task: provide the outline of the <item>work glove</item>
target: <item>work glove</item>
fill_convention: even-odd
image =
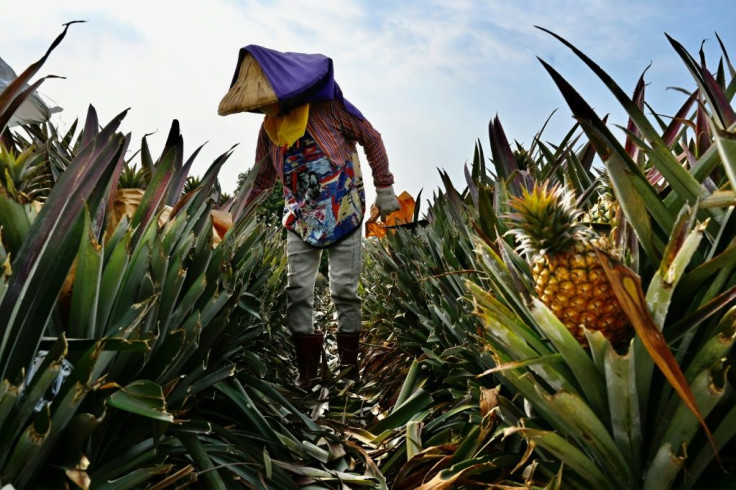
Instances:
[[[378,208],[382,221],[385,221],[386,217],[393,212],[400,210],[401,208],[400,204],[396,196],[392,185],[376,188],[376,195],[377,193],[375,204],[376,208]]]

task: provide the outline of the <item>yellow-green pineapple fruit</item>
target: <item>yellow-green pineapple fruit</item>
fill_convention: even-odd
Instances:
[[[631,339],[632,331],[628,318],[622,309],[602,268],[595,249],[610,251],[609,240],[597,235],[580,221],[581,212],[572,205],[572,196],[559,186],[551,187],[545,183],[535,185],[531,193],[525,190],[522,196],[513,198],[510,203],[513,212],[510,216],[512,232],[519,242],[519,249],[530,256],[534,288],[541,301],[550,308],[581,344],[587,345],[584,329],[600,331],[615,347]]]

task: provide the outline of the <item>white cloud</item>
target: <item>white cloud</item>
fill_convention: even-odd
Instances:
[[[383,134],[399,189],[416,193],[423,187],[427,197],[440,185],[436,167],[444,167],[462,185],[462,164],[471,158],[476,139],[487,148],[487,122],[498,113],[510,138],[528,142],[553,110],[559,108],[547,133],[564,132],[573,124],[563,100],[535,57],[550,61],[605,113],[616,109],[602,86],[563,45],[532,26],[543,25],[567,38],[599,62],[628,89],[651,59],[657,61],[649,76],[655,78],[674,56],[661,33],[691,25],[695,7],[674,8],[665,2],[554,0],[547,1],[455,0],[408,1],[378,0],[325,0],[318,2],[287,0],[213,0],[206,2],[164,2],[133,0],[111,4],[90,0],[28,0],[23,9],[6,10],[0,38],[0,55],[18,72],[40,57],[66,21],[86,18],[89,23],[73,26],[42,71],[67,77],[45,82],[40,91],[66,109],[59,117],[64,125],[83,117],[89,102],[97,108],[103,123],[130,106],[122,129],[133,132],[133,150],[145,133],[158,132],[149,139],[154,154],[159,153],[172,119],[180,119],[187,155],[206,141],[193,172],[201,175],[209,164],[235,144],[239,145],[221,173],[224,189],[233,190],[238,173],[251,166],[260,118],[252,113],[217,117],[217,104],[228,88],[240,47],[256,43],[281,50],[324,53],[334,58],[336,75],[348,99],[354,102]],[[714,25],[693,35],[707,38],[727,14],[707,13]]]

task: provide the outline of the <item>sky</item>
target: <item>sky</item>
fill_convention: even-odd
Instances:
[[[696,57],[702,42],[710,64],[715,66],[721,54],[716,32],[730,51],[736,44],[736,3],[731,0],[510,0],[235,0],[181,1],[27,0],[21,3],[0,0],[3,27],[0,31],[0,56],[19,73],[42,56],[67,21],[82,20],[86,23],[73,25],[37,76],[54,75],[65,77],[45,80],[38,91],[52,104],[64,109],[52,119],[63,130],[77,119],[83,121],[89,105],[95,106],[102,124],[129,108],[120,130],[132,133],[131,153],[138,150],[145,134],[153,154],[160,154],[173,119],[180,121],[186,157],[203,145],[191,172],[200,177],[217,157],[236,145],[219,176],[224,191],[234,192],[238,175],[252,166],[261,116],[249,112],[220,117],[216,108],[229,87],[240,48],[252,43],[279,50],[323,54],[333,59],[336,79],[347,98],[358,107],[383,137],[398,194],[405,190],[416,197],[421,189],[423,203],[442,187],[438,169],[448,172],[456,187],[464,188],[463,166],[471,164],[476,141],[490,157],[488,122],[498,116],[509,139],[527,146],[548,120],[541,139],[556,144],[574,123],[570,112],[539,58],[550,64],[568,80],[600,115],[609,114],[611,124],[626,124],[623,111],[608,90],[566,46],[534,26],[541,26],[559,34],[596,61],[629,94],[645,69],[648,101],[658,113],[673,115],[686,96],[670,87],[693,88],[692,78],[665,36],[666,32]],[[367,162],[362,156],[368,202],[376,196]]]

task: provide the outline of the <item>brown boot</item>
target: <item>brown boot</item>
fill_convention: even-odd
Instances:
[[[299,374],[295,382],[296,386],[303,389],[309,389],[312,385],[312,380],[316,377],[321,357],[323,338],[323,332],[316,332],[309,334],[293,334],[297,365]]]
[[[337,342],[337,346],[341,369],[351,368],[347,375],[348,378],[358,381],[359,379],[358,358],[360,333],[345,333],[339,332],[336,334]]]

